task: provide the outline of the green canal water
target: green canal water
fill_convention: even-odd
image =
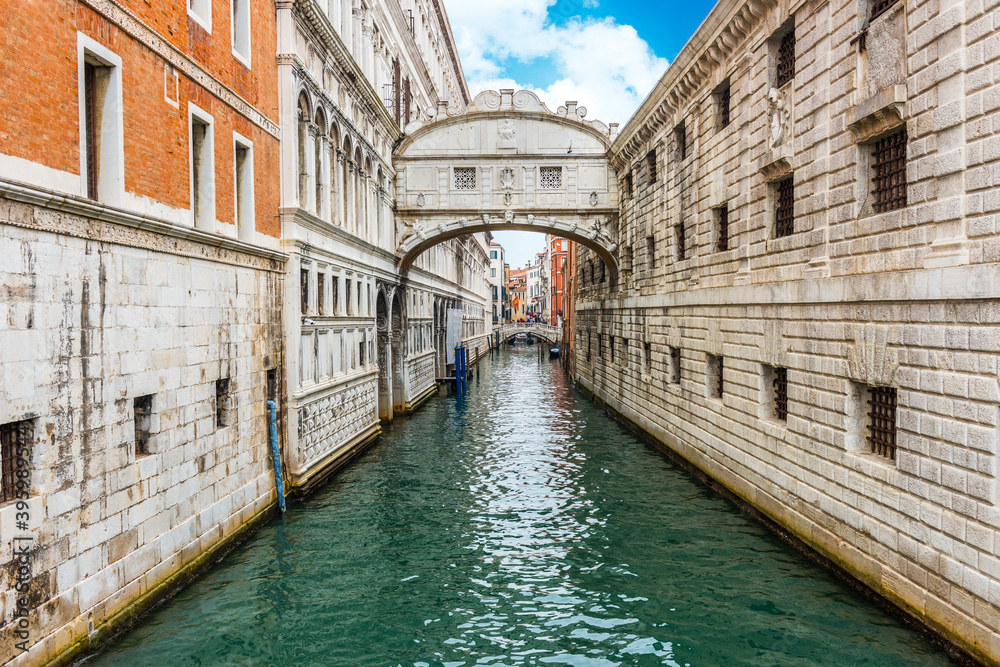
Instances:
[[[373,666],[570,665],[592,667],[619,665],[945,665],[949,659],[920,635],[877,608],[633,436],[577,392],[555,363],[539,362],[534,348],[518,349],[482,361],[482,374],[466,398],[436,397],[411,418],[397,421],[381,442],[323,490],[274,521],[88,665],[296,665]]]

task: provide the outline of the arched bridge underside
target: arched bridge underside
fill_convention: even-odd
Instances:
[[[596,251],[609,270],[612,282],[618,281],[617,240],[617,180],[606,155],[616,131],[600,122],[584,120],[587,111],[572,101],[552,113],[532,92],[504,90],[480,93],[464,111],[439,105],[430,121],[410,123],[393,160],[397,167],[396,185],[397,253],[401,269],[406,270],[425,249],[451,238],[482,231],[515,230],[535,231],[569,238]]]

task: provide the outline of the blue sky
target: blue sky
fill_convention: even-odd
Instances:
[[[574,100],[588,109],[588,118],[624,125],[714,5],[708,0],[669,2],[646,0],[444,0],[472,94],[488,89],[510,88],[534,90],[553,111],[566,100]],[[505,246],[512,267],[521,267],[545,246],[541,235],[528,232],[502,232],[496,239]]]

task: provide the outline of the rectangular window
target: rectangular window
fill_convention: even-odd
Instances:
[[[209,231],[215,231],[214,147],[213,118],[193,105],[189,105],[190,128],[190,191],[192,216],[195,227]]]
[[[686,247],[685,230],[683,222],[675,225],[675,232],[677,247],[678,260],[686,260]]]
[[[615,337],[611,334],[609,337],[609,359],[611,364],[614,364],[615,360]]]
[[[231,411],[230,378],[224,378],[216,380],[215,393],[215,416],[216,414],[215,427],[217,430],[230,425],[231,417]]]
[[[718,108],[720,119],[720,124],[722,128],[727,127],[731,121],[730,113],[731,95],[731,86],[728,80],[719,90],[718,97]]]
[[[873,210],[878,213],[905,208],[907,203],[906,160],[907,137],[905,128],[873,142],[871,149]]]
[[[331,275],[331,289],[330,314],[335,316],[339,311],[339,282],[336,275]]]
[[[680,349],[676,347],[669,347],[669,358],[670,362],[669,373],[669,383],[674,384],[679,384],[681,380],[681,356]]]
[[[729,229],[728,208],[727,204],[715,209],[718,232],[717,237],[717,251],[727,251],[729,248]]]
[[[657,183],[657,169],[656,150],[654,149],[647,153],[646,158],[648,177],[650,183]]]
[[[655,269],[655,237],[652,235],[646,237],[647,260],[650,270]]]
[[[788,408],[787,377],[787,369],[763,365],[763,381],[765,394],[764,407],[765,416],[780,421],[787,421]]]
[[[27,467],[30,463],[30,450],[33,438],[34,426],[32,419],[3,424],[0,428],[0,463],[2,474],[2,485],[0,485],[0,502],[6,503],[18,499],[18,470],[25,470],[23,474],[28,474]],[[28,483],[23,481],[20,498],[27,499]]]
[[[540,187],[543,189],[558,189],[562,187],[562,167],[540,167]]]
[[[144,456],[150,453],[148,445],[152,430],[152,394],[134,398],[133,405],[134,436],[135,450],[136,457]]]
[[[352,285],[354,281],[352,276],[348,276],[345,282],[346,311],[348,315],[354,315],[354,310],[352,300]]]
[[[360,367],[364,368],[366,366],[365,351],[366,347],[364,341],[360,341],[358,345],[359,349],[358,351],[358,355]]]
[[[652,347],[650,342],[644,342],[644,353],[645,369],[647,374],[652,374]]]
[[[252,240],[255,227],[254,216],[254,189],[252,143],[234,132],[234,174],[235,196],[235,220],[239,239],[248,241]]]
[[[300,309],[302,315],[307,315],[309,312],[309,271],[306,267],[300,270],[300,294],[301,298]]]
[[[871,8],[870,20],[874,20],[875,18],[883,13],[895,4],[896,4],[897,0],[873,0]]]
[[[896,421],[897,397],[897,389],[890,387],[867,387],[868,421],[868,431],[866,439],[870,446],[873,453],[894,460],[896,451],[897,428]]]
[[[473,167],[456,167],[454,170],[454,188],[457,190],[474,190],[476,187],[476,169]]]
[[[266,372],[265,380],[266,400],[274,401],[277,405],[278,395],[278,384],[277,369],[268,369]]]
[[[633,196],[633,178],[631,170],[625,174],[623,186],[625,197],[631,199]]]
[[[792,175],[774,184],[775,198],[775,237],[791,236],[794,232],[794,184]]]
[[[793,80],[795,73],[795,34],[793,25],[780,39],[777,50],[776,59],[776,86],[780,88],[787,83]]]
[[[250,41],[251,37],[250,22],[250,0],[231,0],[231,29],[232,49],[234,56],[249,67],[251,58]]]
[[[708,395],[714,398],[722,398],[724,390],[724,384],[723,380],[724,372],[724,364],[722,356],[708,354],[706,366],[706,379]]]
[[[495,267],[490,269],[491,273],[491,277],[496,277],[496,271]]]
[[[317,272],[317,312],[320,316],[325,314],[325,273],[321,272]]]
[[[78,65],[81,192],[90,199],[110,203],[118,203],[124,192],[124,154],[121,61],[118,56],[82,33],[78,33]]]
[[[497,251],[493,250],[495,251],[490,251],[490,258],[493,259],[497,259]]]
[[[212,6],[211,0],[187,0],[188,8],[188,16],[210,33],[212,29],[212,16],[211,12]]]
[[[597,339],[598,344],[597,349],[598,358],[603,358],[603,334],[598,334]]]
[[[589,331],[587,332],[586,347],[586,361],[589,362],[591,361],[591,332]]]
[[[686,135],[685,125],[683,122],[674,128],[674,139],[676,148],[676,152],[678,160],[683,160],[687,158]]]

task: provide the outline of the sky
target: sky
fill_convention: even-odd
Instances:
[[[714,5],[710,0],[686,0],[682,2],[665,2],[661,0],[444,0],[472,95],[487,89],[513,88],[534,90],[553,112],[568,100],[574,100],[587,109],[587,119],[625,124]],[[544,248],[544,235],[531,232],[498,232],[494,238],[505,247],[511,268],[521,268]]]

